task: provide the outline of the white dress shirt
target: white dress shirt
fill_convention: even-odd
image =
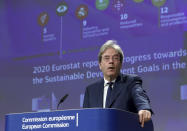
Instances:
[[[105,108],[106,102],[107,93],[109,86],[108,82],[109,83],[109,81],[107,81],[104,77],[104,87],[103,100],[103,108]],[[114,83],[116,81],[114,80],[112,81],[110,81]],[[113,89],[113,85],[114,85],[113,83],[112,87]]]

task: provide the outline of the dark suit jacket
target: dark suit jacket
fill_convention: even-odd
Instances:
[[[140,110],[145,109],[152,111],[149,103],[150,103],[149,99],[142,87],[142,82],[141,78],[135,75],[124,75],[120,74],[117,78],[114,84],[114,85],[111,98],[112,100],[109,108],[115,108],[124,110],[136,113]],[[97,82],[92,84],[87,87],[85,92],[83,108],[102,108],[103,106],[103,101],[104,83],[104,79],[101,80]]]

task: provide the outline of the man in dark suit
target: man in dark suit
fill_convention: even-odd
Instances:
[[[120,74],[120,69],[121,69],[124,56],[122,50],[115,40],[110,40],[103,44],[101,48],[98,56],[99,62],[99,66],[104,75],[104,79],[101,80],[88,86],[86,89],[85,94],[83,107],[86,108],[94,108],[98,107],[109,108],[115,108],[124,110],[136,113],[138,113],[140,122],[142,127],[144,127],[144,122],[145,122],[151,119],[152,110],[149,103],[150,103],[149,99],[142,87],[142,82],[141,78],[135,75],[124,75]]]

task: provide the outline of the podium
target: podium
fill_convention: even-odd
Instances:
[[[7,114],[5,117],[6,120],[5,131],[153,131],[153,124],[151,120],[145,123],[143,128],[140,126],[137,114],[128,112],[121,110],[109,108],[110,109],[103,109],[97,108],[93,109],[89,108],[89,109],[64,110],[61,111],[43,112],[19,113],[11,114]]]

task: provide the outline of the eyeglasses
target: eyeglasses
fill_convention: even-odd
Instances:
[[[120,61],[120,59],[119,55],[115,55],[113,56],[103,56],[102,59],[103,61],[107,62],[111,61],[109,60],[112,59],[112,61],[116,62]]]

